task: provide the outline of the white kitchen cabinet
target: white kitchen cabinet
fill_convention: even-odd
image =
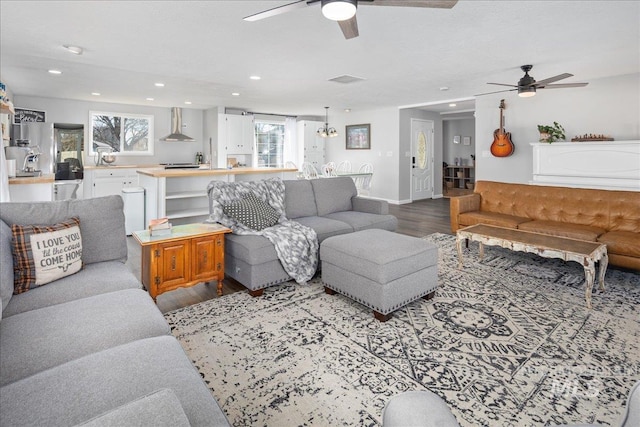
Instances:
[[[47,182],[45,183],[15,184],[9,185],[10,199],[11,202],[25,202],[48,201],[53,201],[53,182]]]
[[[85,194],[89,194],[93,197],[100,197],[110,195],[121,195],[122,188],[138,186],[138,179],[137,168],[102,168],[100,169],[85,170],[84,179],[86,184],[89,188],[89,192],[85,186]]]
[[[223,114],[219,121],[219,132],[223,133],[219,135],[219,141],[225,144],[227,155],[251,155],[254,151],[254,123],[253,116],[249,115],[239,115]]]
[[[302,154],[302,158],[299,159],[300,163],[305,162],[311,163],[320,174],[321,172],[321,167],[326,163],[325,158],[325,139],[321,137],[317,136],[317,130],[323,126],[324,122],[312,121],[298,121],[297,126],[298,144],[303,147]]]

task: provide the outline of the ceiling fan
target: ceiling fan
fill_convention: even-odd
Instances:
[[[488,84],[514,87],[514,89],[510,89],[498,91],[479,94],[474,96],[479,96],[510,91],[518,91],[518,96],[523,97],[530,97],[536,94],[537,89],[551,89],[564,88],[583,87],[588,85],[588,83],[577,83],[555,84],[549,84],[573,76],[573,74],[565,73],[552,77],[538,81],[537,81],[527,73],[532,69],[533,65],[523,65],[520,67],[526,74],[519,80],[517,85],[497,83],[486,83]]]
[[[452,8],[459,0],[349,0],[301,0],[273,8],[242,18],[247,21],[255,21],[281,14],[297,9],[320,3],[323,15],[327,18],[331,20],[337,21],[346,39],[356,38],[359,35],[357,21],[355,16],[358,5],[387,6],[421,7],[428,8]]]

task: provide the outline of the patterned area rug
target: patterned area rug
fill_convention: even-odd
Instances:
[[[514,252],[495,247],[486,247],[484,261],[478,261],[477,245],[471,244],[464,254],[465,267],[458,271],[454,236],[437,234],[424,237],[439,247],[439,288],[433,301],[419,300],[400,310],[386,323],[375,321],[370,310],[342,296],[325,294],[319,278],[304,287],[292,282],[268,288],[263,297],[253,298],[243,291],[165,314],[172,329],[232,423],[237,426],[380,426],[383,407],[390,397],[408,390],[428,389],[443,397],[462,426],[535,426],[575,423],[615,424],[623,412],[630,386],[640,378],[640,275],[611,269],[606,273],[606,293],[594,290],[592,311],[584,306],[584,272],[581,265]]]

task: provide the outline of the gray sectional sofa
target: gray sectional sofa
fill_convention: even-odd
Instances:
[[[125,264],[127,250],[122,199],[118,196],[55,202],[0,204],[0,426],[114,426],[119,425],[198,426],[231,425],[175,338],[170,335],[168,324],[147,293]],[[13,296],[14,284],[11,224],[54,224],[75,216],[79,217],[84,268],[77,273]]]
[[[285,207],[286,217],[316,230],[319,243],[329,237],[366,229],[383,229],[395,232],[397,226],[397,219],[388,213],[388,202],[381,200],[359,197],[353,180],[348,177],[338,177],[307,180],[285,180]],[[280,264],[274,247],[267,238],[260,236],[227,234],[225,244],[225,274],[245,286],[253,296],[260,296],[266,287],[287,281],[291,279]]]

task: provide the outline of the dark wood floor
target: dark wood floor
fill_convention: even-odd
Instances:
[[[402,205],[389,205],[389,212],[398,218],[398,233],[419,237],[438,232],[451,234],[449,215],[449,198],[430,199]],[[158,296],[157,305],[163,313],[213,298],[217,298],[216,289],[216,282],[208,283],[202,283],[192,287],[179,289]],[[127,238],[129,253],[127,264],[140,279],[140,248],[132,236]],[[223,294],[246,290],[243,286],[231,279],[224,279],[223,284]]]

